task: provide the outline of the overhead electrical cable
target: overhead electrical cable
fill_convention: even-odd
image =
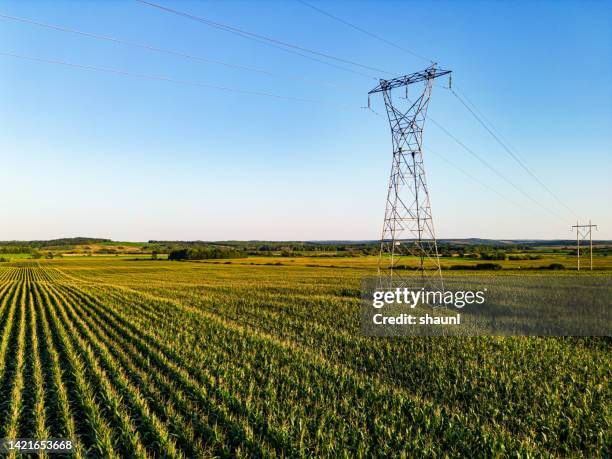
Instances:
[[[135,0],[138,2],[173,14],[191,19],[202,23],[214,28],[228,32],[247,38],[266,43],[278,48],[294,51],[297,50],[301,56],[305,57],[304,52],[346,64],[352,65],[364,69],[380,73],[391,75],[396,74],[370,66],[322,52],[286,42],[274,38],[251,32],[228,25],[213,21],[206,18],[143,0]],[[373,78],[370,74],[366,76]]]
[[[565,223],[567,222],[567,220],[554,211],[545,206],[529,194],[515,184],[483,158],[467,146],[459,139],[443,126],[428,115],[427,114],[427,119],[431,121],[435,125],[460,146],[466,151],[499,177],[521,194],[547,212]]]
[[[519,156],[495,133],[475,111],[468,104],[468,103],[451,88],[450,91],[471,114],[485,129],[496,141],[515,161],[524,170],[537,182],[559,203],[573,215],[576,215],[574,211],[570,208],[529,168],[527,166]]]
[[[478,113],[483,120],[487,122],[489,126],[509,147],[514,151],[516,155],[523,159],[519,153],[516,150],[497,128],[493,124],[487,116],[470,100],[462,89],[460,90],[457,84],[453,82],[453,89],[471,106],[474,111]],[[443,87],[441,88],[448,89],[452,89],[449,87]]]
[[[169,77],[131,72],[116,69],[79,64],[65,61],[42,58],[12,53],[0,52],[0,56],[12,57],[19,59],[50,64],[66,66],[83,70],[102,72],[131,77],[168,82],[179,84],[199,87],[243,94],[261,96],[284,100],[314,103],[324,103],[324,102],[311,99],[293,97],[263,92],[247,90],[237,88],[215,85],[188,80],[177,79]]]
[[[235,69],[253,72],[270,76],[282,78],[287,78],[288,75],[284,75],[269,71],[264,69],[207,58],[191,54],[138,42],[129,41],[108,36],[56,25],[19,17],[7,15],[0,13],[0,18],[6,19],[49,29],[83,36],[95,39],[147,50],[211,64],[223,66]],[[316,82],[328,86],[338,87],[336,84],[317,80],[297,75],[291,75],[291,77],[312,82]]]
[[[311,4],[303,0],[295,0],[300,3],[322,14],[346,25],[358,31],[386,44],[395,48],[403,51],[413,56],[423,60],[427,62],[434,63],[434,61],[399,45],[379,36],[345,20]]]
[[[517,207],[522,209],[526,209],[526,208],[498,191],[498,190],[479,179],[444,156],[438,152],[435,151],[428,147],[422,149],[426,152],[432,154],[443,160],[453,168],[466,176],[483,187],[496,194],[503,199]]]

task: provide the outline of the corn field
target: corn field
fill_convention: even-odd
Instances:
[[[262,457],[483,456],[490,457],[607,456],[611,449],[611,341],[607,338],[368,338],[359,334],[359,280],[369,272],[361,268],[334,268],[299,266],[261,266],[103,259],[77,260],[21,261],[0,265],[0,438],[72,438],[75,457]]]

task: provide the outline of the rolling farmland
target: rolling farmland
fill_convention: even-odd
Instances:
[[[408,456],[459,455],[603,456],[610,452],[612,342],[607,338],[368,338],[359,335],[359,281],[369,271],[358,263],[340,268],[299,264],[294,266],[235,263],[190,263],[102,259],[96,260],[20,260],[0,265],[0,437],[69,438],[75,442],[75,456],[126,457],[166,456],[170,457],[385,456],[402,451]]]

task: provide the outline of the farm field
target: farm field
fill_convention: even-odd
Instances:
[[[291,257],[278,257],[252,256],[228,260],[203,260],[202,263],[217,264],[268,265],[306,266],[310,267],[349,268],[364,269],[375,273],[379,260],[379,255],[349,257],[327,256],[313,256]],[[542,254],[540,258],[533,260],[496,260],[492,261],[507,270],[536,270],[548,266],[552,263],[560,263],[568,270],[576,270],[576,257],[563,254]],[[473,266],[484,261],[476,259],[466,259],[454,257],[440,257],[440,264],[443,270],[458,266]],[[612,257],[594,256],[593,261],[593,271],[612,271]],[[417,257],[404,257],[403,261],[409,266],[416,268],[419,262]],[[584,255],[581,259],[583,271],[588,267],[588,259]]]
[[[553,456],[602,457],[610,453],[612,342],[609,338],[440,338],[370,338],[359,335],[359,309],[360,279],[374,272],[375,257],[309,259],[305,258],[259,257],[210,262],[173,262],[89,257],[84,259],[20,260],[0,264],[0,437],[73,438],[77,457],[236,457],[389,456],[401,451],[408,457],[437,456]]]

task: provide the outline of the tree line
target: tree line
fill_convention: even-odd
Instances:
[[[168,255],[168,260],[193,260],[216,259],[242,258],[246,256],[243,252],[233,249],[213,247],[199,247],[195,248],[184,248],[171,250]]]

